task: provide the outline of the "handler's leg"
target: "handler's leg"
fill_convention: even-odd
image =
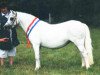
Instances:
[[[0,64],[1,66],[4,65],[4,60],[7,56],[7,51],[3,50],[0,49]]]
[[[4,58],[0,58],[0,64],[1,66],[4,65]]]
[[[8,51],[9,60],[9,64],[12,65],[13,65],[14,59],[15,54],[16,56],[16,48],[15,46],[12,50]]]
[[[13,55],[12,57],[11,55],[9,58],[9,64],[12,65],[13,65],[14,59]]]

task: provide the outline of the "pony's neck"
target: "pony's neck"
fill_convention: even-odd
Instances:
[[[18,21],[25,32],[26,32],[27,29],[30,24],[35,18],[36,17],[30,14],[19,12],[17,12],[17,15]]]

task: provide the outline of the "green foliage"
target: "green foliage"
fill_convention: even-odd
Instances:
[[[0,66],[0,75],[99,75],[100,73],[100,50],[99,52],[100,48],[100,39],[99,41],[100,34],[99,36],[100,32],[100,29],[98,28],[90,28],[91,32],[92,41],[94,50],[93,49],[94,61],[94,65],[88,70],[84,69],[86,68],[81,68],[81,60],[80,55],[78,50],[73,43],[71,43],[64,47],[59,49],[53,49],[43,48],[42,46],[41,50],[40,55],[41,53],[41,66],[40,70],[36,72],[34,71],[35,65],[35,63],[34,52],[32,48],[26,48],[26,42],[25,35],[24,31],[20,28],[18,28],[18,36],[21,43],[17,48],[17,55],[15,57],[14,64],[13,66],[9,66],[8,58],[6,59],[5,64],[4,66]]]

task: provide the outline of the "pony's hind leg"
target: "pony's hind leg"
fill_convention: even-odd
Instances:
[[[82,67],[85,67],[85,62],[83,57],[81,53],[79,54],[81,54],[82,62]]]
[[[89,63],[88,54],[86,50],[83,46],[78,46],[79,49],[82,56],[82,67],[86,66],[86,70],[87,69],[90,67]]]
[[[40,62],[40,58],[39,49],[39,45],[37,44],[33,44],[33,47],[35,55],[35,60],[36,62],[35,65],[36,63],[35,70],[37,70],[41,67]]]
[[[87,69],[90,67],[89,62],[87,49],[86,51],[84,44],[84,39],[80,39],[80,41],[78,38],[78,40],[74,42],[78,48],[80,52],[82,59],[82,66],[86,66],[86,70]]]

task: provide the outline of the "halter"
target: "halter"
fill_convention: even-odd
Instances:
[[[13,23],[15,22],[17,26],[17,14],[16,12],[15,14],[13,10],[11,10],[13,14],[14,14],[16,15],[12,18],[14,18]],[[11,19],[11,18],[10,17],[10,19]]]
[[[17,18],[17,14],[16,12],[15,14],[13,10],[9,10],[11,11],[7,13],[8,14],[4,16],[13,23],[12,24],[12,25],[9,24],[8,21],[5,23],[4,27],[8,27],[7,26],[9,27],[10,26],[13,28],[15,24],[16,26],[17,24],[17,20],[16,16]],[[10,12],[11,13],[16,15],[12,17],[9,17]],[[7,24],[6,25],[6,23],[7,23]],[[14,25],[13,25],[13,24],[14,24]]]
[[[17,19],[17,12],[15,18],[16,26],[18,24]]]

